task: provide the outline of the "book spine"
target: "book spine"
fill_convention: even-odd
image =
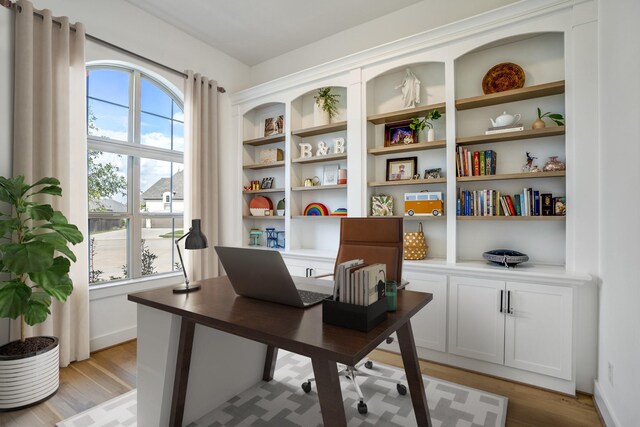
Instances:
[[[477,176],[480,175],[479,153],[478,151],[477,151],[476,150],[473,154],[473,176]]]
[[[545,194],[541,194],[541,215],[544,216],[549,216],[553,215],[553,201],[552,194],[548,193],[543,193]]]
[[[466,176],[471,176],[473,175],[472,170],[473,172],[473,159],[472,161],[473,153],[469,150],[465,149],[467,160],[467,171]]]
[[[460,153],[461,147],[458,147],[456,154],[456,176],[458,177],[462,176],[461,174]]]
[[[534,203],[534,215],[536,216],[540,216],[540,194],[537,190],[533,192],[534,196],[533,195]]]
[[[516,216],[516,212],[513,201],[512,200],[510,195],[506,195],[505,198],[506,203],[507,201],[507,207],[511,216]]]
[[[517,216],[522,216],[522,212],[521,208],[522,208],[520,197],[521,199],[521,195],[519,194],[515,194],[514,197],[515,200],[514,207]]]
[[[479,154],[479,161],[480,171],[480,175],[486,175],[486,166],[485,151],[480,151]]]
[[[499,134],[502,133],[514,132],[523,131],[525,127],[515,127],[513,128],[499,129],[493,130],[489,130],[485,131],[485,135]]]

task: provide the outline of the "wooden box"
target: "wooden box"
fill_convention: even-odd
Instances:
[[[259,152],[259,163],[264,164],[269,163],[273,163],[277,161],[281,161],[285,159],[284,158],[283,150],[274,148],[270,149],[265,149]]]

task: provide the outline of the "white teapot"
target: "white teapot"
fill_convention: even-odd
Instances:
[[[495,120],[490,118],[491,123],[493,127],[510,126],[508,125],[516,124],[521,118],[521,114],[511,115],[503,111],[503,114],[497,117]]]

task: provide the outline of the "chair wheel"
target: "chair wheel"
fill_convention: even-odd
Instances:
[[[311,384],[308,380],[307,382],[302,383],[301,387],[305,393],[309,393],[311,390]],[[406,391],[405,392],[406,394]]]
[[[362,402],[359,402],[357,408],[359,413],[362,414],[367,414],[368,410],[366,403]]]
[[[407,393],[407,387],[402,384],[397,384],[397,390],[400,395],[406,395]]]
[[[368,369],[372,369],[373,367],[373,363],[372,361],[369,361],[365,362],[364,366]]]

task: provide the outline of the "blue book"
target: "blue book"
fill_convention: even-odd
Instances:
[[[522,216],[522,212],[521,207],[522,207],[521,202],[521,195],[519,194],[515,194],[514,197],[515,201],[515,205],[514,207],[517,216]]]
[[[540,216],[540,192],[534,190],[534,197],[533,195],[534,203],[534,211],[533,215],[536,216]]]

